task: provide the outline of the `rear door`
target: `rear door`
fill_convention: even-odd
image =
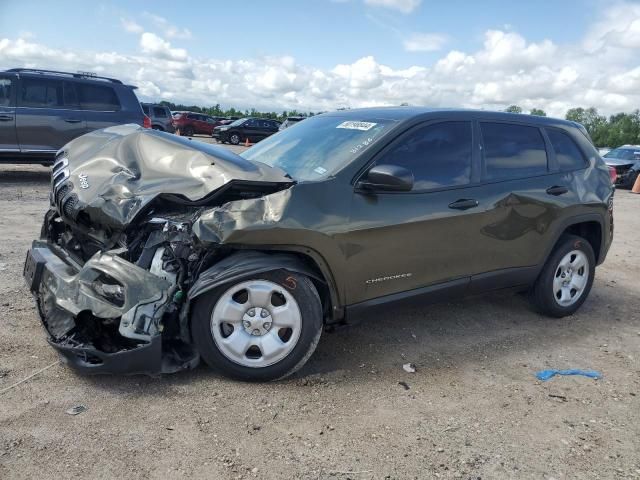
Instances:
[[[64,145],[75,138],[85,133],[86,127],[83,115],[78,106],[77,93],[74,87],[74,83],[65,80],[22,76],[17,96],[16,125],[18,142],[23,153],[36,153],[50,154],[54,153]]]
[[[248,138],[250,142],[255,142],[259,141],[262,137],[260,125],[259,120],[255,119],[248,119],[242,126],[242,140]]]
[[[15,93],[17,89],[17,79],[14,75],[0,74],[0,152],[18,152],[19,148],[16,131]]]
[[[538,126],[519,123],[481,120],[478,125],[482,142],[481,169],[482,185],[478,191],[482,220],[472,246],[478,256],[473,264],[471,288],[475,291],[525,284],[533,280],[529,275],[535,275],[537,265],[543,262],[548,247],[562,214],[563,201],[559,199],[567,193],[562,177],[551,163],[552,155],[548,151],[545,133]]]
[[[85,82],[79,81],[76,85],[80,107],[86,121],[86,132],[121,124],[126,123],[130,120],[123,118],[122,111],[122,106],[114,88],[110,85],[106,84],[104,85],[89,81]]]

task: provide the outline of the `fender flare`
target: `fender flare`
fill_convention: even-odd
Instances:
[[[588,213],[575,216],[569,217],[560,222],[554,232],[553,241],[548,243],[542,263],[539,266],[541,270],[556,245],[566,230],[571,226],[587,222],[596,222],[600,225],[601,241],[601,245],[600,258],[596,258],[596,263],[600,264],[603,256],[606,254],[605,244],[606,246],[606,235],[605,222],[603,217],[601,214],[593,213]]]
[[[326,284],[325,279],[296,256],[284,253],[272,253],[249,250],[241,250],[231,254],[201,273],[196,281],[189,290],[187,297],[189,302],[202,295],[224,284],[239,280],[250,275],[258,274],[281,269],[287,270],[305,275]]]

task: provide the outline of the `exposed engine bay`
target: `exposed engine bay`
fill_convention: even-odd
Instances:
[[[94,132],[74,140],[59,152],[52,170],[51,207],[45,217],[40,240],[35,241],[25,263],[25,278],[36,298],[40,314],[51,344],[76,368],[95,373],[168,373],[195,366],[198,362],[198,354],[191,345],[187,319],[189,299],[213,286],[231,272],[233,250],[225,245],[225,224],[235,228],[255,222],[276,221],[288,198],[287,191],[294,183],[284,172],[248,161],[223,149],[131,126],[120,126]],[[259,269],[265,258],[255,256],[252,267]],[[251,262],[252,255],[243,255],[243,263]]]

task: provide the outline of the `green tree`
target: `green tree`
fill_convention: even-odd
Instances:
[[[529,115],[542,116],[546,117],[547,115],[545,111],[541,109],[536,108],[532,108]]]
[[[516,105],[511,105],[504,110],[504,111],[508,113],[515,113],[519,114],[522,113],[522,109],[520,106]]]

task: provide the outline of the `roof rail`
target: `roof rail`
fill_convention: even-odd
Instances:
[[[99,76],[94,73],[90,72],[79,72],[75,73],[41,69],[25,68],[14,68],[6,70],[7,72],[22,73],[52,74],[55,75],[65,75],[70,76],[76,78],[95,79],[108,81],[113,83],[122,84],[123,82],[117,79],[106,77]]]

